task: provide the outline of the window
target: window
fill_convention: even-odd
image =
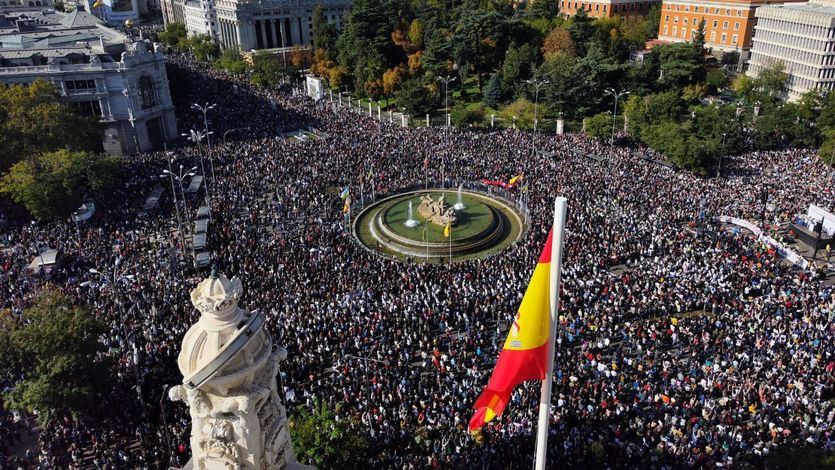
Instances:
[[[150,108],[156,105],[156,100],[153,87],[153,81],[149,76],[145,75],[139,79],[139,89],[142,108]]]
[[[98,100],[91,100],[87,101],[80,101],[74,103],[77,108],[84,114],[88,116],[101,116],[101,108],[100,104]]]
[[[734,28],[735,31],[739,31],[740,27],[740,23],[738,22],[736,22]]]
[[[733,35],[732,39],[732,43],[735,44],[738,42],[738,35]]]
[[[65,82],[66,91],[71,92],[80,92],[95,91],[96,87],[95,80],[69,80]]]
[[[723,29],[728,29],[728,21],[724,21],[723,24]]]
[[[715,20],[714,19],[712,27],[715,28],[719,27],[718,26],[718,22],[719,21]]]
[[[721,38],[721,42],[722,44],[726,44],[727,42],[727,36],[726,34],[722,34]]]

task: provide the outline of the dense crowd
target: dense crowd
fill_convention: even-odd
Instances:
[[[285,86],[275,91],[261,91],[182,56],[171,56],[172,66],[189,79],[190,101],[218,103],[212,115],[214,181],[208,178],[212,217],[208,236],[213,266],[244,281],[243,307],[265,311],[275,341],[290,351],[281,373],[290,413],[320,401],[361,422],[371,444],[372,468],[529,468],[539,387],[533,383],[518,388],[504,414],[486,427],[484,444],[473,442],[466,429],[474,401],[484,386],[545,239],[553,197],[565,194],[569,204],[549,456],[554,465],[583,468],[607,462],[609,467],[726,467],[758,462],[780,445],[835,450],[835,290],[822,282],[823,270],[800,271],[743,231],[732,231],[714,221],[720,214],[742,218],[774,231],[812,203],[835,209],[833,172],[808,151],[755,152],[725,159],[719,178],[704,178],[653,163],[637,149],[601,144],[579,135],[537,135],[536,144],[542,152],[532,156],[530,134],[514,130],[489,131],[402,127],[377,121],[327,100],[316,103]],[[179,379],[175,361],[183,334],[197,317],[187,294],[208,273],[190,268],[190,251],[174,234],[177,222],[167,180],[158,178],[171,156],[175,167],[196,165],[205,150],[182,143],[170,150],[125,158],[129,180],[78,233],[72,223],[12,224],[0,230],[0,287],[6,294],[0,304],[18,316],[45,282],[54,283],[81,302],[90,302],[112,328],[101,341],[121,354],[111,395],[122,399],[104,420],[76,421],[68,417],[40,431],[40,447],[16,462],[23,468],[159,468],[188,461],[188,410],[160,398]],[[448,266],[389,260],[367,252],[345,230],[338,191],[346,185],[380,197],[424,180],[426,161],[431,179],[439,179],[441,165],[450,184],[525,175],[531,224],[523,240],[495,257]],[[111,269],[117,258],[137,276],[121,289],[82,287],[90,268]],[[39,244],[62,250],[66,262],[47,276],[33,275],[25,269]],[[19,419],[0,410],[0,467],[15,465],[3,452],[14,447]],[[168,191],[158,210],[141,212],[143,200],[158,183]],[[303,142],[285,138],[283,133],[308,126],[324,133],[325,139]],[[183,110],[179,128],[202,125],[197,116]],[[191,215],[202,202],[202,190],[186,202]],[[183,265],[171,256],[179,249]]]

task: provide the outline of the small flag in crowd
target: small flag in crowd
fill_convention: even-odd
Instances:
[[[451,233],[451,224],[448,223],[445,227],[444,230],[443,234],[445,238],[449,238]]]
[[[341,191],[340,196],[340,198],[344,200],[349,197],[350,192],[350,188],[351,187],[347,186]]]
[[[349,194],[345,199],[342,212],[344,213],[342,214],[346,214],[350,211],[351,201],[352,203],[351,198]]]
[[[487,423],[502,413],[514,388],[525,380],[544,380],[548,363],[548,344],[551,325],[549,292],[551,281],[551,256],[553,229],[549,234],[547,240],[506,340],[497,360],[496,365],[487,386],[475,403],[476,411],[469,424],[470,433],[476,433]]]
[[[513,187],[523,179],[523,174],[519,174],[519,175],[512,177],[508,182],[509,187]]]

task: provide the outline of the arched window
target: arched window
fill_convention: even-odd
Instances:
[[[141,100],[143,108],[150,108],[156,105],[156,98],[154,92],[153,82],[151,78],[147,76],[142,76],[139,80],[139,87]]]

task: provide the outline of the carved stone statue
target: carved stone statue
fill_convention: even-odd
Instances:
[[[440,195],[437,200],[433,200],[431,195],[421,196],[421,202],[418,208],[418,212],[420,215],[434,224],[442,226],[450,225],[454,225],[457,220],[454,209],[446,204],[444,195]]]
[[[169,390],[169,399],[185,402],[189,407],[192,421],[191,434],[192,459],[190,468],[201,470],[278,470],[288,468],[306,468],[296,463],[287,427],[286,411],[278,394],[277,377],[279,362],[286,358],[286,349],[274,349],[262,313],[245,311],[237,306],[242,290],[239,278],[228,279],[213,272],[211,277],[200,283],[191,293],[192,304],[201,312],[201,318],[186,332],[177,363],[184,377],[183,384]]]

